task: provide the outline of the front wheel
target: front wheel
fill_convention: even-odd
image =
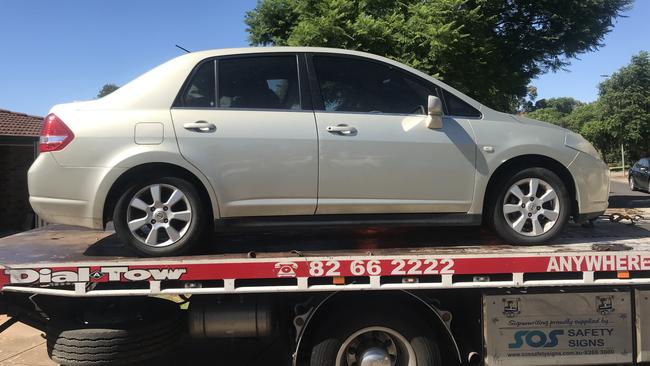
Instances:
[[[636,185],[635,185],[633,177],[630,176],[628,179],[629,185],[630,190],[633,191],[637,191]]]
[[[553,172],[544,168],[529,168],[519,172],[502,182],[491,210],[490,220],[497,234],[510,243],[528,245],[538,244],[550,240],[560,233],[568,221],[571,208],[571,204],[567,188],[561,179]]]
[[[129,187],[117,202],[113,216],[115,228],[119,238],[140,254],[147,256],[161,256],[178,255],[186,252],[199,243],[206,226],[206,210],[197,191],[192,184],[183,179],[172,177],[162,177],[136,183]]]

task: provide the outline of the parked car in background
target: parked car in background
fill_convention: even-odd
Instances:
[[[650,158],[642,158],[635,163],[629,170],[628,179],[630,190],[635,191],[639,190],[648,191],[650,188]]]
[[[494,111],[440,81],[400,63],[368,53],[326,48],[266,48],[216,50],[190,53],[163,64],[107,96],[97,100],[54,106],[45,120],[39,156],[29,171],[30,202],[37,213],[50,222],[101,228],[113,220],[118,236],[145,256],[181,254],[197,244],[207,229],[360,225],[490,225],[506,241],[519,244],[535,244],[550,240],[560,232],[571,216],[577,222],[600,215],[607,206],[609,173],[598,152],[581,136],[552,124]]]

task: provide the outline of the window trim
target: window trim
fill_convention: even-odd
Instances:
[[[384,66],[413,78],[423,81],[424,83],[432,85],[436,91],[443,104],[444,113],[443,117],[458,118],[477,120],[483,119],[484,115],[480,110],[470,105],[470,106],[478,111],[480,117],[460,116],[449,114],[443,91],[456,96],[455,94],[433,82],[400,67],[378,60],[356,55],[321,52],[305,52],[307,60],[307,68],[309,75],[310,86],[312,93],[312,97],[314,100],[314,111],[321,113],[345,113],[360,114],[383,115],[413,116],[416,114],[400,113],[387,113],[379,112],[375,113],[365,112],[337,111],[325,111],[324,104],[314,62],[314,56],[332,56],[336,57],[360,60],[373,63]]]
[[[205,64],[209,62],[213,62],[213,65],[217,65],[214,57],[210,57],[202,60],[197,63],[186,78],[173,101],[172,105],[170,109],[177,108],[189,109],[206,108],[212,108],[210,107],[185,107],[182,98],[185,93],[189,87],[191,81],[194,77],[200,68]],[[215,107],[216,105],[216,100],[217,96],[216,91],[216,79],[215,82]]]
[[[307,72],[305,66],[300,57],[303,53],[297,52],[264,52],[262,53],[238,54],[215,56],[203,59],[196,64],[183,83],[170,109],[210,110],[250,111],[267,111],[271,112],[275,111],[288,112],[313,112],[312,102],[310,95],[309,86],[304,84]],[[257,108],[229,108],[219,107],[219,78],[219,60],[238,58],[247,58],[272,57],[274,56],[294,56],[296,63],[296,73],[298,85],[299,109]],[[215,107],[187,107],[182,104],[182,96],[186,91],[194,76],[203,65],[209,62],[214,62],[215,88]]]
[[[477,120],[483,119],[483,113],[478,109],[472,106],[468,103],[463,100],[453,93],[445,89],[439,88],[442,92],[440,93],[443,104],[445,107],[445,111],[449,112],[448,111],[447,102],[445,94],[446,93],[450,94],[461,100],[461,102],[462,102],[468,105],[479,113],[479,116],[471,116],[453,115],[449,115],[449,116],[457,118],[461,118]]]

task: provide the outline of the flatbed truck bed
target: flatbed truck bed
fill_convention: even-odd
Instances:
[[[591,228],[573,224],[556,240],[545,245],[526,247],[506,245],[488,231],[478,228],[369,228],[216,235],[200,249],[206,254],[164,258],[138,258],[119,242],[111,231],[96,231],[64,226],[51,226],[0,238],[0,309],[20,320],[50,332],[53,319],[69,317],[59,304],[71,309],[92,308],[93,300],[107,302],[162,297],[190,303],[190,309],[182,311],[194,338],[265,337],[288,333],[294,351],[290,361],[296,365],[320,365],[314,350],[326,336],[322,328],[336,319],[349,323],[361,318],[368,307],[397,306],[431,323],[432,340],[440,350],[440,361],[431,361],[434,365],[473,364],[499,365],[592,364],[631,364],[650,361],[648,301],[650,284],[650,228],[644,222],[632,226],[601,219]],[[563,350],[553,351],[549,327],[502,327],[489,319],[560,319],[562,313],[545,312],[540,300],[553,309],[565,304],[568,315],[575,304],[575,317],[584,320],[584,310],[574,302],[590,303],[601,316],[627,320],[607,329],[617,335],[584,335],[577,344],[565,339]],[[563,337],[568,338],[569,328],[558,326]],[[54,352],[53,359],[66,361],[61,353]],[[240,319],[240,323],[227,325],[230,319]],[[551,353],[535,356],[541,349]],[[520,349],[507,348],[520,342]],[[621,300],[618,306],[606,303]],[[338,339],[334,328],[331,338]]]

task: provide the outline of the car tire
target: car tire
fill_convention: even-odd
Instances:
[[[544,168],[536,167],[522,170],[499,182],[495,195],[488,212],[488,219],[496,233],[502,238],[511,244],[532,245],[543,243],[552,239],[560,233],[567,224],[572,206],[568,190],[563,181],[553,172]],[[530,188],[534,187],[532,182],[536,182],[537,191],[531,195]],[[551,201],[543,201],[554,195],[555,199]],[[524,195],[519,198],[520,193]],[[528,185],[529,190],[525,191]]]
[[[422,325],[422,320],[407,316],[401,317],[387,314],[379,320],[374,317],[364,316],[346,317],[327,327],[320,328],[314,338],[310,356],[309,366],[347,366],[351,364],[362,364],[358,361],[354,363],[343,360],[339,363],[337,359],[339,355],[347,355],[346,351],[357,338],[366,339],[372,335],[388,337],[395,346],[387,349],[399,350],[396,366],[405,366],[409,364],[409,353],[415,360],[415,365],[430,366],[439,366],[443,365],[438,345],[432,335],[434,331]],[[364,354],[363,350],[357,350],[359,354]],[[386,344],[385,339],[383,343],[378,342],[377,344]]]
[[[145,256],[165,256],[180,255],[198,247],[203,238],[209,224],[207,208],[195,187],[186,180],[175,177],[159,177],[135,183],[126,189],[117,202],[114,211],[113,218],[115,229],[120,240],[128,245],[140,255]],[[159,199],[157,201],[153,198],[156,185]],[[154,241],[149,234],[155,229],[156,231]],[[172,203],[180,194],[181,198],[177,201]],[[135,223],[130,227],[128,222]],[[141,224],[139,228],[133,229]]]
[[[634,179],[630,176],[628,179],[629,187],[631,191],[638,191],[638,189],[635,184],[634,181]]]
[[[101,312],[95,309],[95,314],[87,318],[81,308],[78,315],[58,318],[49,322],[46,332],[48,356],[58,364],[69,366],[84,366],[149,364],[150,361],[165,355],[178,341],[183,333],[184,323],[178,305],[171,301],[159,299],[149,299],[138,309],[131,306],[120,309],[121,313],[107,305]]]

